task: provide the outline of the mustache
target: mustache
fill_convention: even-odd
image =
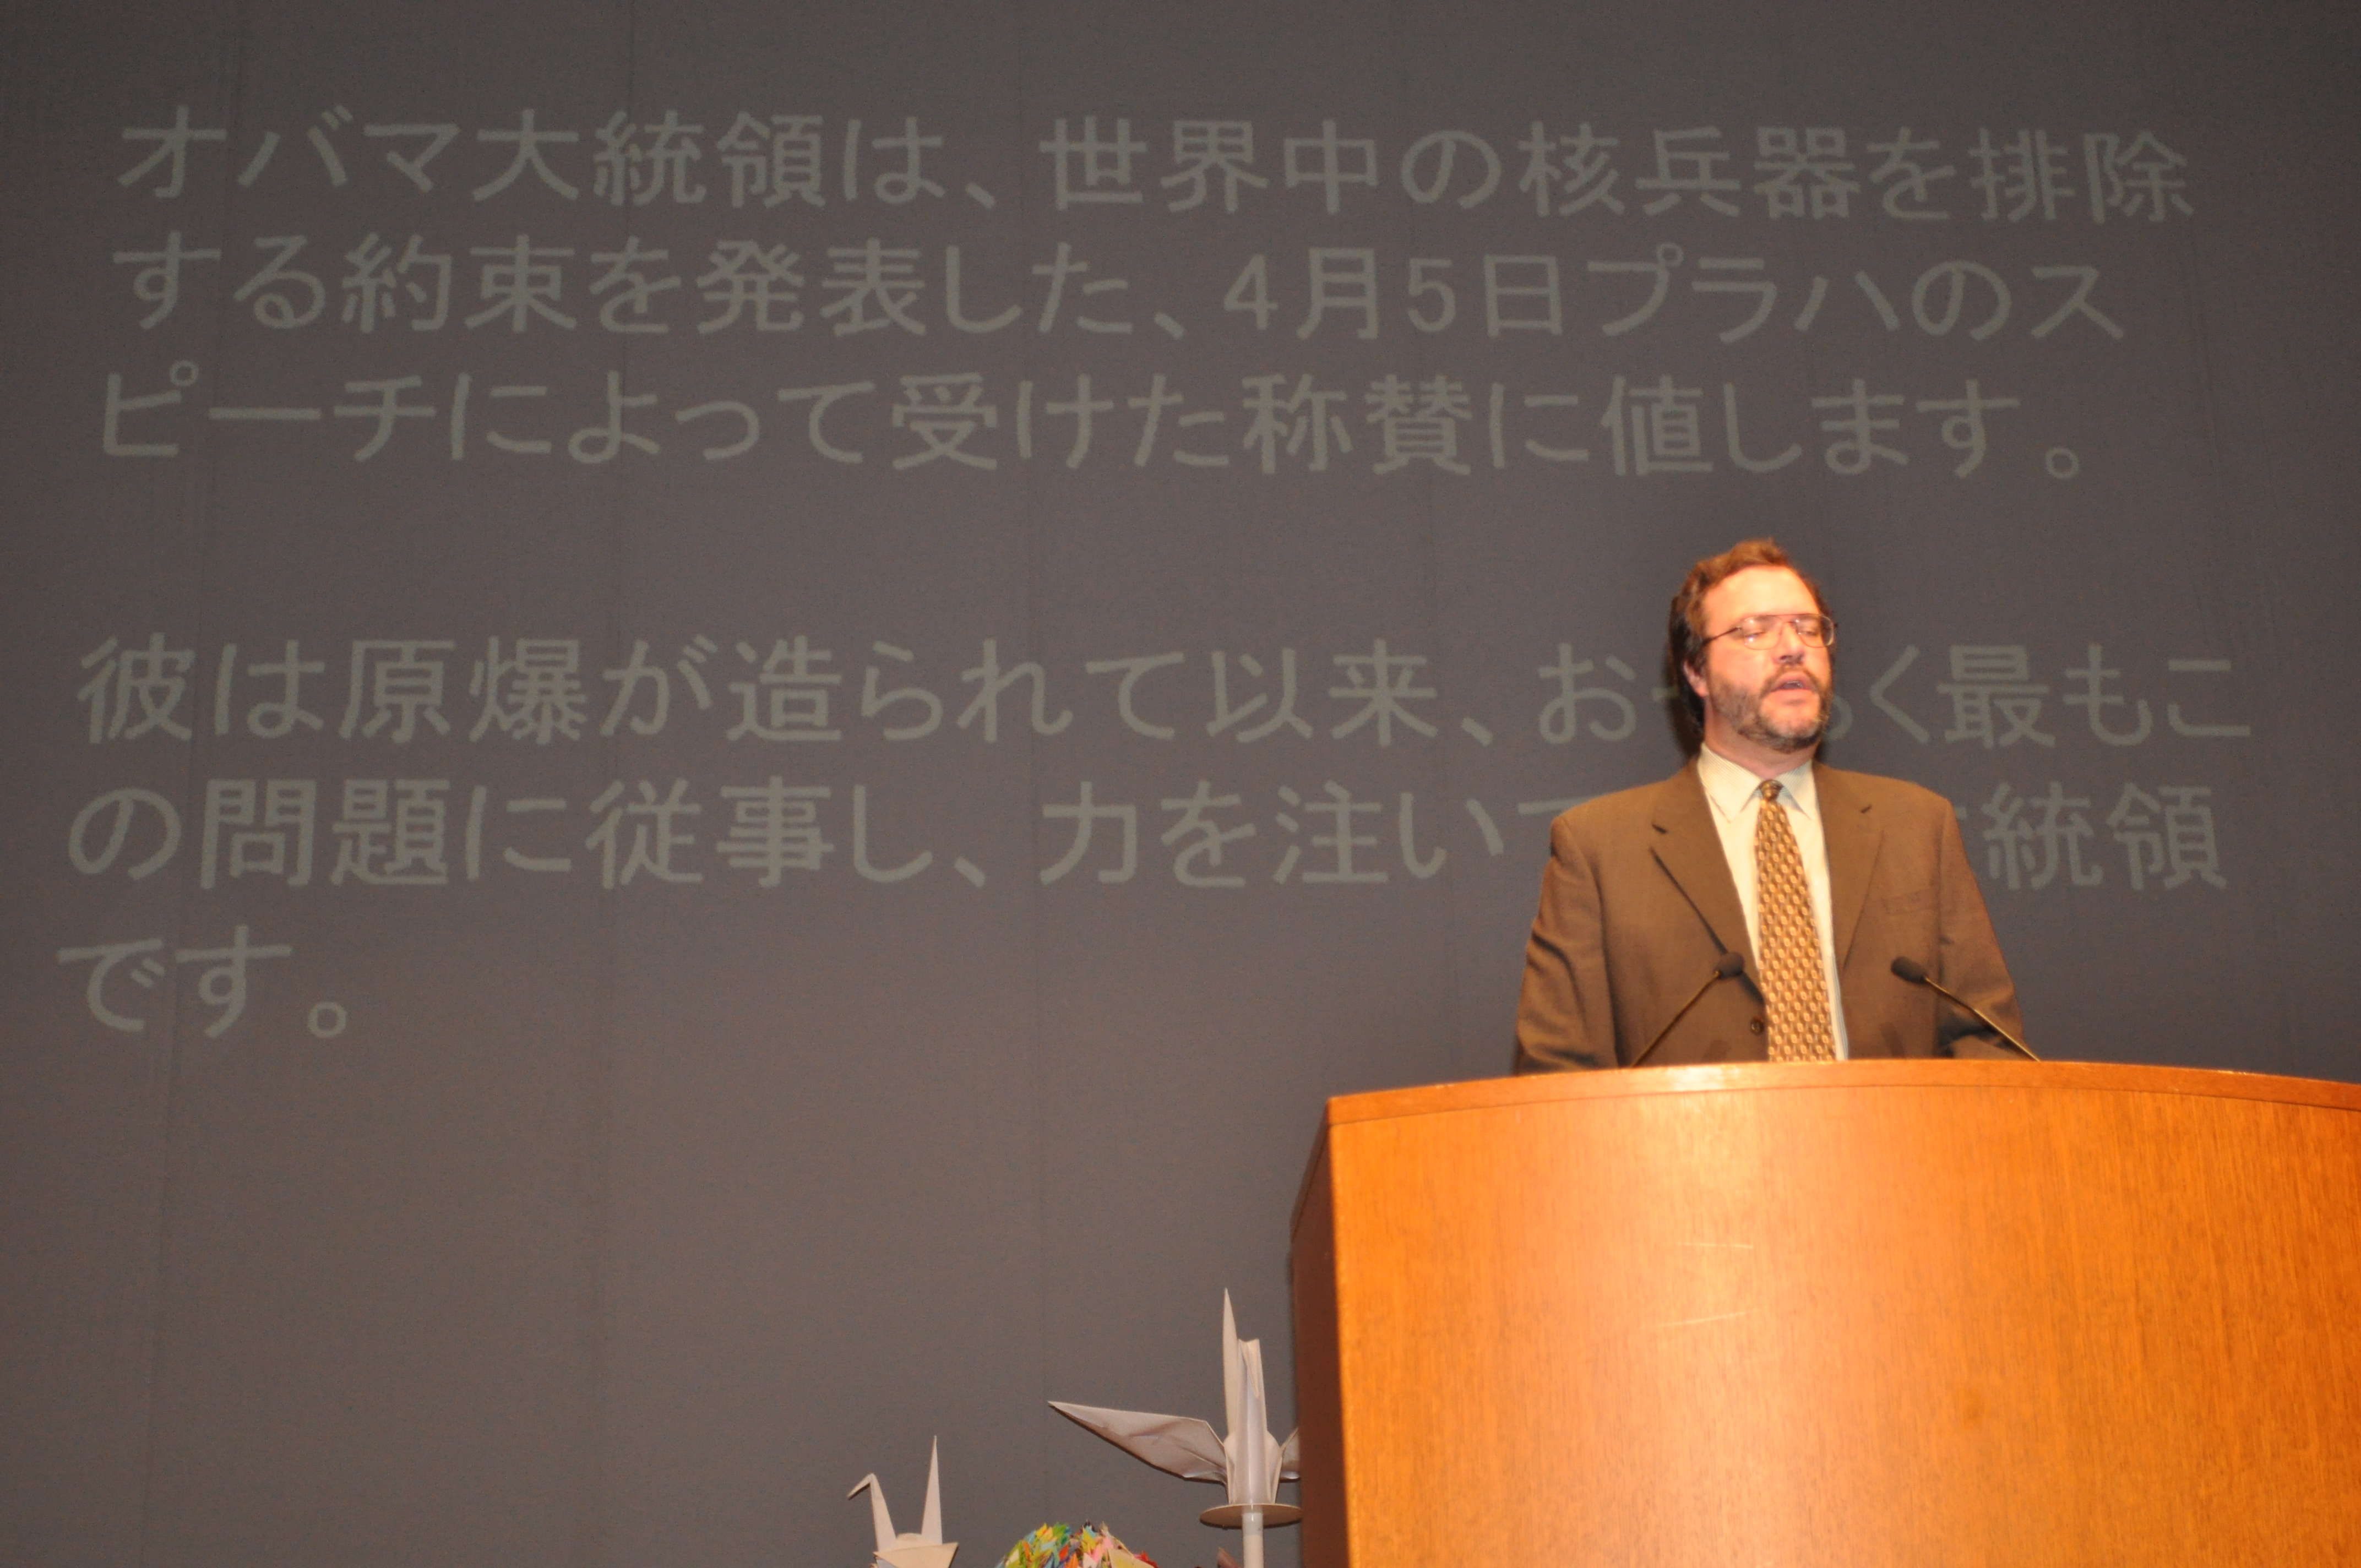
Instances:
[[[1830,685],[1817,678],[1810,670],[1800,665],[1795,665],[1776,671],[1763,682],[1758,692],[1758,698],[1768,696],[1779,685],[1793,677],[1801,677],[1824,702],[1830,694]]]

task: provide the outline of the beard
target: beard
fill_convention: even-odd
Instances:
[[[1826,735],[1832,715],[1829,689],[1807,669],[1795,666],[1775,670],[1758,688],[1748,690],[1732,685],[1714,684],[1710,696],[1715,712],[1736,735],[1779,753],[1793,754],[1815,749]],[[1817,700],[1810,713],[1778,719],[1763,712],[1763,702],[1774,686],[1796,674],[1808,683]]]

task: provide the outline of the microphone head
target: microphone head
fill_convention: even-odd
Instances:
[[[1894,973],[1906,981],[1922,984],[1927,982],[1929,977],[1926,968],[1914,959],[1905,956],[1894,959],[1891,967]]]
[[[1733,978],[1742,973],[1745,962],[1743,956],[1735,952],[1725,951],[1717,961],[1715,971],[1718,978],[1722,979]]]

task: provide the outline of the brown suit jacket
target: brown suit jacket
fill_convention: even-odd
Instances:
[[[1649,1065],[1766,1059],[1768,1047],[1760,980],[1735,885],[1694,761],[1669,780],[1587,802],[1557,817],[1529,949],[1517,1023],[1517,1069],[1521,1072],[1628,1065],[1671,1022],[1726,950],[1745,955],[1745,973],[1715,982],[1649,1057]],[[1818,766],[1814,776],[1825,832],[1843,1013],[1852,1058],[2014,1055],[1974,1018],[1890,971],[1894,959],[1905,956],[2023,1038],[2015,995],[1949,803],[1915,784]]]

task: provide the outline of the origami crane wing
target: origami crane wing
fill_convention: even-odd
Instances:
[[[1152,1413],[1103,1409],[1051,1400],[1050,1405],[1060,1413],[1154,1466],[1184,1478],[1219,1483],[1225,1480],[1228,1467],[1222,1439],[1207,1422],[1198,1419]]]

